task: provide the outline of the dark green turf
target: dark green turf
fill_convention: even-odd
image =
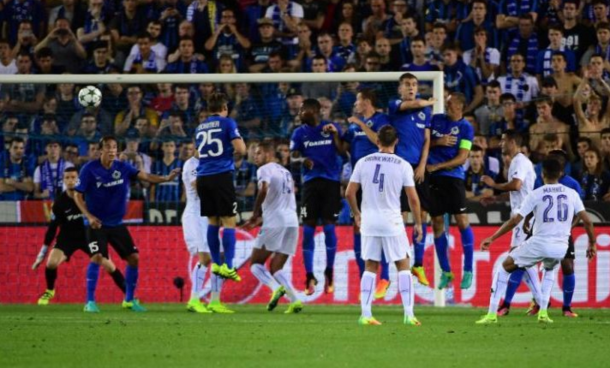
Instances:
[[[416,308],[416,312],[423,325],[417,328],[402,325],[402,309],[395,307],[374,307],[374,314],[383,326],[360,326],[356,324],[359,314],[359,307],[309,306],[299,315],[283,315],[284,304],[272,313],[266,312],[263,306],[234,306],[238,313],[233,315],[199,315],[187,313],[182,305],[147,305],[149,312],[138,314],[122,310],[119,305],[101,305],[102,313],[94,315],[82,313],[82,305],[53,305],[46,307],[27,305],[0,305],[0,367],[244,367],[248,366],[289,368],[296,367],[478,367],[610,367],[610,310],[579,310],[581,318],[571,320],[561,317],[556,309],[549,313],[556,322],[552,325],[539,325],[534,317],[527,317],[518,309],[494,326],[477,326],[473,323],[484,311],[470,308]]]

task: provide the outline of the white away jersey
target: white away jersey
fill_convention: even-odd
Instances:
[[[518,212],[524,219],[529,213],[534,212],[533,238],[547,242],[563,246],[567,246],[569,237],[571,233],[572,222],[574,215],[586,209],[578,193],[572,189],[560,184],[549,184],[541,187],[531,192],[524,200],[521,207]]]
[[[291,173],[283,167],[275,162],[271,162],[262,166],[257,170],[258,185],[260,189],[263,183],[268,183],[268,189],[266,197],[262,205],[263,228],[298,227],[298,221],[293,179]]]
[[[197,193],[196,189],[192,186],[192,182],[196,181],[197,177],[197,168],[199,164],[199,159],[192,157],[187,160],[183,166],[181,176],[185,187],[186,199],[186,206],[184,211],[199,214],[200,212],[200,200]]]
[[[508,182],[510,182],[514,179],[519,179],[522,183],[521,189],[518,191],[510,191],[510,197],[511,213],[512,215],[516,214],[525,198],[533,191],[536,175],[533,164],[526,156],[519,152],[512,160],[508,172]]]
[[[360,184],[362,189],[362,200],[361,211],[362,217],[361,232],[362,236],[373,236],[390,237],[398,235],[405,231],[401,213],[400,196],[405,187],[414,187],[414,174],[411,165],[397,155],[377,152],[366,156],[358,161],[356,165],[350,181]]]

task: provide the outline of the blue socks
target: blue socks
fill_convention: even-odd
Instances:
[[[314,242],[315,228],[307,225],[303,225],[303,256],[305,268],[307,273],[313,273],[314,248]]]
[[[359,272],[359,274],[360,278],[361,278],[364,271],[365,263],[363,259],[361,257],[361,234],[357,233],[353,233],[354,239],[354,252]]]
[[[125,297],[125,301],[129,302],[133,300],[138,279],[138,272],[139,268],[128,265],[126,266],[125,279],[126,290]]]
[[[525,270],[523,269],[518,269],[511,273],[509,278],[505,295],[504,300],[504,304],[510,305],[515,294],[522,281]]]
[[[337,239],[335,229],[335,225],[331,224],[326,224],[328,225],[324,225],[323,230],[325,235],[326,255],[326,269],[333,269],[334,267],[335,258],[337,246]]]
[[[225,228],[223,232],[222,242],[224,251],[225,258],[225,262],[229,269],[233,269],[233,259],[235,255],[235,247],[236,243],[235,230],[234,228]]]
[[[87,284],[86,282],[87,296],[87,302],[95,302],[95,294],[97,283],[99,277],[99,273],[100,265],[95,263],[91,262],[88,266],[86,274]]]
[[[464,271],[469,272],[473,272],[474,248],[474,234],[471,227],[469,226],[464,229],[460,229],[461,238],[462,242],[463,249],[464,261],[463,268],[464,266]]]
[[[222,261],[220,252],[220,248],[219,233],[220,228],[221,227],[209,224],[207,232],[207,238],[208,246],[210,250],[210,253],[213,263],[220,265],[222,264]]]
[[[413,233],[412,241],[414,245],[414,262],[413,267],[418,267],[423,265],[423,261],[425,248],[425,243],[427,231],[427,224],[423,222],[422,227],[422,231],[423,233],[421,242],[417,242]]]
[[[383,280],[389,281],[389,264],[385,258],[385,256],[383,252],[382,251],[381,268],[380,279]]]
[[[575,288],[575,273],[570,275],[564,275],[562,284],[563,288],[563,308],[570,308],[571,306],[573,296]]]
[[[437,255],[441,269],[445,272],[451,272],[449,261],[448,252],[448,240],[446,234],[443,232],[440,237],[434,239],[435,247]]]

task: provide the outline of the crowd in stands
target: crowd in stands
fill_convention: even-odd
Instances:
[[[291,72],[324,73],[396,71],[444,71],[446,91],[461,91],[469,99],[465,114],[477,133],[465,176],[469,198],[480,201],[495,195],[479,179],[486,174],[499,180],[506,175],[506,159],[500,151],[500,136],[505,129],[517,129],[527,137],[523,149],[536,163],[551,150],[562,149],[567,153],[566,173],[581,183],[584,200],[610,201],[610,8],[606,0],[439,0],[418,2],[411,0],[192,0],[53,0],[6,0],[0,3],[0,74],[221,73],[276,73]],[[162,174],[180,166],[194,151],[191,134],[199,123],[207,118],[206,97],[215,91],[225,92],[231,99],[230,110],[248,144],[250,153],[260,140],[275,140],[282,163],[290,168],[299,183],[300,167],[289,165],[289,139],[292,131],[299,125],[298,111],[304,98],[316,98],[321,102],[323,118],[346,126],[359,88],[375,88],[380,102],[378,108],[387,112],[387,101],[397,95],[395,83],[275,83],[260,84],[228,83],[134,85],[102,84],[103,102],[97,109],[83,109],[77,101],[78,86],[69,83],[54,85],[26,84],[0,84],[0,118],[3,144],[0,200],[52,199],[63,168],[80,165],[98,156],[97,140],[105,134],[115,134],[124,140],[120,157],[147,171]],[[236,157],[235,181],[243,208],[251,207],[256,190],[256,170],[249,157]],[[135,183],[130,198],[156,202],[184,200],[180,182],[153,187]],[[431,95],[430,85],[423,83],[420,88],[422,99]],[[345,179],[351,169],[346,158]]]

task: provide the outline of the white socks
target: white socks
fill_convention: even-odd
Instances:
[[[206,272],[207,272],[207,267],[198,263],[196,263],[191,272],[191,299],[199,299],[199,296],[204,284]]]
[[[410,271],[406,270],[398,272],[398,287],[401,297],[404,309],[405,315],[410,318],[414,317],[414,311],[413,313],[414,303],[414,291],[412,275]]]
[[[366,318],[372,317],[372,313],[371,309],[373,298],[373,294],[375,289],[376,279],[376,274],[368,271],[364,271],[361,280],[360,290],[361,292],[361,302],[362,316]]]
[[[488,313],[497,313],[498,308],[500,300],[505,296],[508,281],[510,274],[501,266],[498,270],[494,276],[492,283],[492,291],[490,299],[490,303]]]
[[[262,283],[269,287],[273,291],[277,290],[280,286],[278,283],[264,265],[260,264],[252,264],[250,268],[254,276]]]
[[[554,285],[557,272],[558,268],[555,268],[551,270],[544,270],[543,273],[541,293],[540,310],[547,310],[551,294],[552,289]]]
[[[211,277],[211,295],[210,302],[220,302],[220,295],[222,288],[223,283],[223,279],[219,276],[212,273],[210,279]]]
[[[526,268],[525,271],[523,280],[527,285],[532,293],[533,297],[538,305],[542,305],[541,286],[537,269],[537,266],[532,266],[534,267]]]
[[[286,291],[286,295],[292,304],[293,303],[299,300],[289,279],[283,270],[280,270],[273,274],[273,276],[277,282],[284,287]]]

